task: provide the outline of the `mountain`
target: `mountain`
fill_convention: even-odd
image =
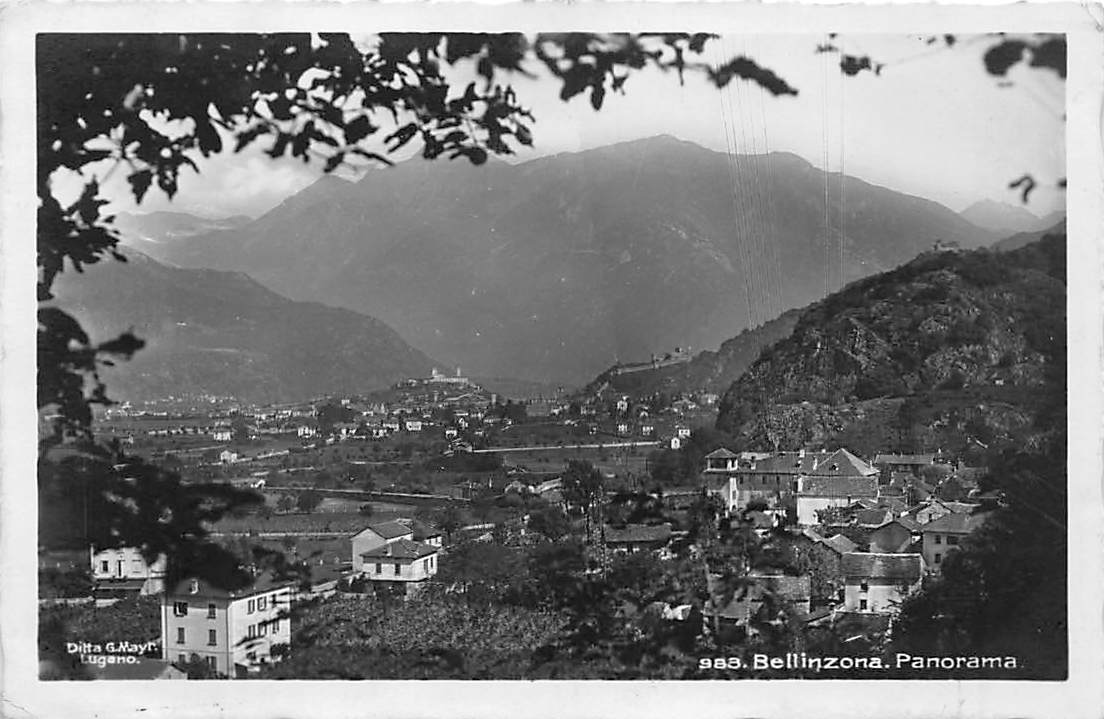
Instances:
[[[725,341],[717,351],[706,350],[695,355],[687,362],[654,369],[648,368],[630,372],[614,367],[602,373],[583,390],[583,394],[594,394],[608,389],[637,398],[641,398],[663,392],[669,395],[700,392],[721,394],[749,368],[762,352],[791,333],[801,314],[801,310],[790,310],[779,317],[753,329],[743,331],[735,337]]]
[[[241,270],[283,295],[372,313],[430,354],[475,375],[580,385],[619,358],[644,357],[676,347],[714,347],[749,327],[821,298],[833,287],[904,263],[940,239],[973,248],[993,238],[942,205],[837,174],[828,176],[792,153],[731,157],[666,135],[516,164],[412,161],[368,173],[355,183],[328,176],[248,224],[150,250],[176,265]],[[825,232],[825,179],[831,228]],[[845,231],[842,252],[839,246],[841,212]]]
[[[1056,224],[1044,230],[1038,231],[1020,232],[1000,240],[992,245],[991,248],[998,251],[1007,251],[1017,249],[1037,241],[1047,235],[1066,235],[1066,221],[1063,212],[1062,216]]]
[[[409,345],[392,329],[376,319],[348,310],[284,298],[238,272],[168,267],[131,248],[126,248],[127,263],[106,261],[82,273],[64,273],[57,282],[57,303],[75,315],[94,340],[106,340],[130,328],[148,344],[133,359],[102,370],[112,398],[138,400],[169,396],[210,394],[259,401],[299,400],[327,394],[360,392],[385,387],[405,377],[425,376],[436,363]]]
[[[1006,234],[1021,232],[1036,232],[1046,230],[1065,218],[1065,212],[1055,212],[1041,218],[1021,206],[986,199],[975,203],[961,212],[962,216],[973,224],[997,233]]]
[[[1029,447],[1065,424],[1065,236],[1051,234],[1040,241],[1006,253],[988,251],[928,253],[898,269],[854,283],[804,311],[790,336],[772,347],[727,390],[720,403],[717,428],[738,437],[740,445],[757,448],[844,445],[861,453],[942,449],[957,453],[995,446]]]
[[[119,231],[123,244],[137,248],[151,250],[153,246],[176,242],[207,233],[237,228],[251,221],[250,217],[243,215],[220,218],[207,218],[180,212],[157,211],[149,213],[118,213],[115,218],[115,228]]]

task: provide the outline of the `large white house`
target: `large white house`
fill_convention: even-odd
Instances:
[[[353,573],[382,587],[408,595],[416,591],[424,582],[437,573],[441,540],[440,534],[425,525],[414,520],[394,520],[372,523],[351,538]]]
[[[213,671],[230,678],[241,678],[258,671],[266,664],[280,659],[272,650],[278,645],[291,643],[290,619],[287,613],[292,599],[294,581],[275,581],[270,574],[262,574],[248,587],[231,591],[219,588],[203,580],[185,579],[165,593],[162,603],[162,658],[180,665],[197,660],[205,662]]]
[[[152,564],[146,561],[139,549],[135,547],[121,547],[97,550],[90,547],[91,574],[96,587],[97,594],[130,594],[147,595],[160,593],[164,588],[166,561],[163,555],[157,558]]]

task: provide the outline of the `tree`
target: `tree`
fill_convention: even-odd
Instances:
[[[433,515],[433,523],[438,528],[445,533],[447,542],[452,544],[452,534],[458,529],[463,526],[463,516],[460,510],[455,504],[450,503],[445,505]]]
[[[569,460],[563,479],[562,488],[564,498],[568,505],[580,510],[585,518],[587,537],[591,537],[591,522],[596,510],[600,509],[604,493],[604,481],[600,472],[588,462],[583,460]]]
[[[322,503],[323,497],[320,493],[315,490],[306,490],[299,493],[296,502],[296,508],[302,512],[311,513]]]
[[[567,535],[570,530],[570,518],[558,507],[549,506],[532,513],[529,518],[528,529],[538,533],[552,541],[556,541]]]
[[[296,498],[291,494],[284,493],[286,494],[281,494],[276,504],[277,510],[284,513],[292,511],[296,506]]]
[[[358,513],[362,516],[369,517],[374,514],[374,506],[370,503],[363,503],[358,508]]]

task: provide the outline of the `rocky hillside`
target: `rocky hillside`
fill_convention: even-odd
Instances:
[[[405,377],[426,375],[435,363],[408,344],[392,329],[373,317],[316,303],[296,302],[276,294],[241,273],[168,267],[133,249],[125,249],[129,262],[102,262],[83,273],[65,273],[57,284],[58,304],[75,315],[94,340],[104,340],[130,328],[148,344],[132,360],[101,371],[113,398],[139,400],[170,396],[210,394],[260,401],[301,400],[324,394],[362,392],[385,387]]]
[[[791,333],[801,314],[801,310],[790,310],[779,317],[753,329],[747,330],[726,341],[715,351],[707,350],[694,355],[690,361],[673,366],[628,373],[617,373],[615,367],[603,372],[583,390],[583,394],[593,394],[608,388],[615,392],[641,398],[663,392],[669,395],[703,392],[721,394],[746,371],[765,350]]]
[[[901,268],[855,283],[805,310],[790,336],[765,353],[722,397],[717,428],[736,436],[743,446],[791,448],[807,444],[845,444],[861,452],[942,448],[960,452],[997,443],[1031,443],[1064,419],[1065,371],[1065,236],[1053,234],[1023,248],[1001,253],[987,251],[927,253]]]

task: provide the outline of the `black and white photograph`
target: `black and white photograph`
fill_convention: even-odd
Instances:
[[[475,680],[473,688],[573,686],[725,691],[831,691],[843,712],[853,687],[901,686],[913,694],[984,685],[998,695],[1066,687],[1099,651],[1099,616],[1081,625],[1072,595],[1100,596],[1099,458],[1099,409],[1098,359],[1099,277],[1080,298],[1072,287],[1098,269],[1099,222],[1088,208],[1075,225],[1078,179],[1072,148],[1075,22],[1031,24],[1008,7],[962,22],[795,22],[806,10],[741,24],[678,10],[632,25],[572,7],[574,22],[467,20],[439,27],[431,6],[408,7],[409,24],[318,21],[300,11],[294,25],[118,24],[47,23],[25,37],[26,171],[4,178],[27,196],[28,232],[4,242],[5,265],[19,259],[24,320],[38,332],[21,385],[38,398],[33,417],[6,394],[5,446],[21,445],[17,511],[5,486],[6,555],[23,553],[24,644],[38,696],[104,686],[162,688],[264,694],[303,679],[314,693],[392,687],[397,715],[423,715],[424,680]],[[880,716],[963,710],[953,695],[913,706],[886,703]],[[150,714],[181,717],[164,698]],[[260,715],[300,715],[276,705]],[[1101,60],[1099,32],[1087,55]]]

